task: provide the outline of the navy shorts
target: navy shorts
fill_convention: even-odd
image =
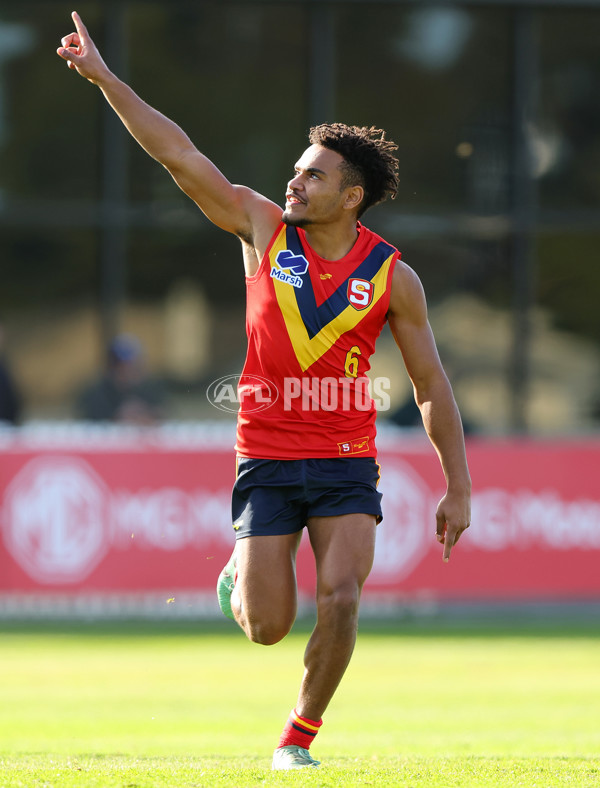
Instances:
[[[381,494],[376,490],[379,479],[379,466],[373,458],[336,458],[289,460],[274,460],[239,458],[237,476],[232,495],[232,520],[237,539],[257,535],[274,535],[291,534],[301,531],[311,516],[336,516],[355,513],[373,514],[379,523],[382,519]]]

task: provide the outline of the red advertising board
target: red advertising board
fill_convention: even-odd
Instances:
[[[31,439],[16,433],[0,442],[0,594],[126,594],[204,592],[212,595],[218,573],[231,552],[234,536],[230,519],[230,497],[235,465],[231,440],[195,439],[188,444],[152,433],[114,433],[110,439]],[[447,565],[441,561],[441,548],[435,538],[435,508],[445,485],[436,454],[425,439],[397,435],[380,440],[384,521],[379,527],[375,563],[364,593],[407,600],[425,595],[434,599],[495,600],[600,599],[600,443],[555,443],[469,441],[468,452],[473,481],[472,527],[465,533]],[[312,596],[315,578],[307,539],[300,548],[298,575],[300,591]]]

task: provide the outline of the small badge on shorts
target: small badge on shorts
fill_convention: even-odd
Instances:
[[[369,437],[368,436],[346,442],[338,443],[339,455],[344,456],[357,454],[367,452],[369,451]]]

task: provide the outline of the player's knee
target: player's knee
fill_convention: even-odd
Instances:
[[[264,610],[245,607],[240,623],[249,640],[255,643],[263,645],[272,645],[282,640],[290,631],[295,619],[295,609],[277,609],[271,608]]]
[[[338,619],[342,621],[348,621],[356,617],[358,613],[360,597],[360,589],[357,583],[353,582],[348,582],[334,587],[322,589],[318,597],[318,602],[319,616],[325,616],[329,619]]]
[[[252,642],[263,645],[273,645],[281,641],[289,632],[293,622],[268,620],[266,621],[249,621],[245,627],[246,635]]]

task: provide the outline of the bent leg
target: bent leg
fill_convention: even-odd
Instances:
[[[231,599],[232,610],[237,622],[250,640],[254,642],[269,645],[279,641],[288,634],[295,620],[297,609],[297,594],[295,562],[302,531],[292,534],[251,536],[240,539],[236,542],[237,580]]]
[[[308,528],[317,568],[317,623],[306,648],[304,660],[305,669],[296,708],[298,714],[312,720],[320,720],[343,676],[351,657],[356,640],[360,595],[373,563],[375,544],[376,521],[374,516],[365,514],[349,514],[336,517],[314,517],[309,520]]]

